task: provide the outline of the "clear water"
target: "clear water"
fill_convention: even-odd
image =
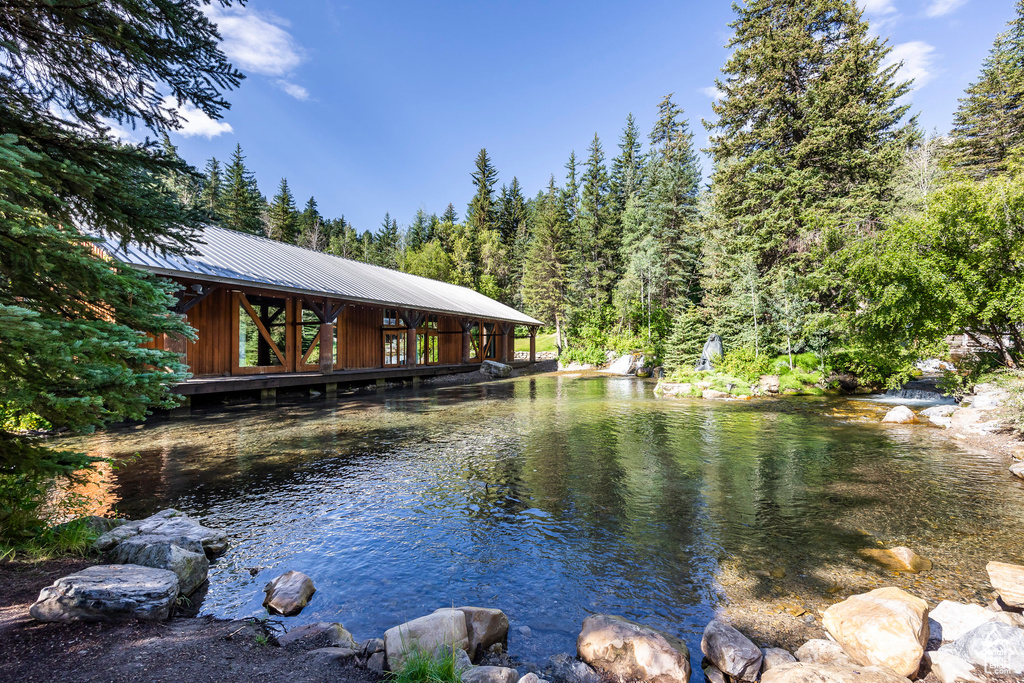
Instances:
[[[262,585],[281,572],[296,568],[313,577],[318,590],[309,607],[289,624],[318,620],[340,621],[359,638],[379,636],[389,627],[443,606],[470,604],[501,607],[511,620],[510,652],[522,661],[539,661],[556,652],[573,652],[581,620],[591,612],[617,613],[664,629],[686,639],[698,664],[700,632],[717,609],[795,599],[814,609],[876,585],[902,585],[924,597],[985,600],[987,560],[1024,561],[1024,489],[997,460],[965,452],[927,426],[883,427],[877,423],[887,407],[829,398],[734,402],[655,398],[652,383],[608,376],[531,376],[506,382],[362,395],[276,406],[195,410],[190,418],[100,433],[75,443],[97,454],[122,458],[139,453],[136,463],[112,473],[104,490],[109,503],[134,518],[173,506],[229,531],[232,548],[213,565],[202,611],[225,617],[261,615]],[[893,575],[858,560],[856,549],[880,544],[910,546],[936,563],[936,570],[919,576]],[[770,569],[783,569],[784,580],[764,579]]]

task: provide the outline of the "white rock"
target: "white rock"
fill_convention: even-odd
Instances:
[[[730,625],[718,620],[712,620],[705,628],[701,643],[702,652],[717,668],[730,677],[743,681],[756,681],[760,672],[763,661],[762,651],[739,631]]]
[[[1009,470],[1011,474],[1015,476],[1020,478],[1024,478],[1024,461],[1020,461],[1022,462],[1017,462],[1010,466]]]
[[[812,639],[803,644],[795,653],[796,659],[801,662],[821,664],[831,664],[839,666],[856,666],[857,662],[852,659],[839,644],[833,641],[824,639]]]
[[[108,621],[132,618],[144,620],[165,620],[172,614],[179,591],[178,577],[169,570],[133,565],[96,565],[59,579],[41,591],[38,600],[30,607],[30,614],[39,621],[54,622],[83,621]]]
[[[418,618],[387,630],[384,637],[387,660],[392,670],[399,668],[408,654],[415,649],[433,653],[443,646],[449,646],[468,651],[469,642],[465,616],[463,612],[451,609],[444,609],[429,615]]]
[[[931,418],[936,417],[948,417],[954,413],[957,407],[956,405],[949,404],[947,405],[939,405],[930,407],[920,412],[920,415]]]
[[[1010,607],[1017,608],[1024,608],[1024,566],[994,561],[986,564],[986,570],[989,576],[991,585],[998,593],[1003,602]]]
[[[762,672],[783,664],[796,662],[797,658],[787,650],[780,648],[763,648],[763,657]]]
[[[641,680],[653,683],[687,683],[691,673],[688,649],[682,641],[649,627],[612,615],[593,615],[585,618],[577,642],[578,655],[584,662],[609,675],[625,680]]]
[[[939,683],[983,683],[983,679],[979,678],[973,665],[948,652],[932,651],[926,653],[925,659],[931,672],[938,679]]]
[[[180,593],[186,596],[192,593],[208,579],[209,561],[198,538],[183,537],[174,539],[146,534],[133,536],[119,543],[106,554],[105,559],[112,564],[137,565],[172,571],[178,576]]]
[[[174,541],[183,537],[195,539],[199,541],[208,557],[213,557],[222,553],[227,549],[228,543],[227,536],[223,531],[204,527],[195,520],[174,509],[166,509],[142,520],[129,522],[115,528],[99,537],[94,544],[94,548],[100,552],[107,552],[123,541],[134,536],[144,535],[149,537],[154,541],[161,539]]]
[[[952,643],[942,646],[939,651],[951,654],[979,668],[982,672],[997,674],[1024,674],[1024,631],[999,622],[988,622],[965,634]]]
[[[929,613],[930,625],[930,639],[944,643],[954,641],[970,631],[987,622],[996,621],[1010,625],[1015,626],[1024,621],[1020,615],[1004,612],[994,612],[979,605],[958,603],[950,601],[943,601]]]
[[[765,672],[761,679],[761,683],[910,683],[908,678],[902,677],[883,667],[860,667],[854,668],[843,666],[799,662],[797,663],[783,664]]]
[[[888,587],[853,596],[827,609],[823,617],[823,625],[828,632],[856,662],[864,666],[878,666],[887,667],[899,675],[909,677],[915,675],[919,668],[929,636],[927,616],[928,608],[924,601],[898,588]]]
[[[882,421],[884,423],[907,424],[917,423],[918,421],[916,416],[912,410],[906,406],[899,405],[893,408],[887,412]]]

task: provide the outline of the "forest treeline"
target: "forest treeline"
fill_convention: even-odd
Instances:
[[[721,334],[727,346],[755,358],[812,350],[835,369],[884,380],[961,325],[1001,342],[1005,333],[1018,342],[997,350],[1010,365],[1021,348],[1019,311],[982,311],[989,303],[959,301],[925,302],[909,278],[927,274],[897,273],[900,258],[921,259],[927,244],[895,244],[894,235],[925,221],[957,192],[984,197],[989,178],[1017,176],[1013,159],[1024,133],[1023,5],[996,40],[976,82],[965,93],[949,134],[926,136],[909,110],[910,82],[901,80],[898,64],[885,64],[891,48],[873,34],[854,2],[759,1],[738,7],[729,48],[733,51],[719,78],[713,119],[693,124],[670,94],[657,104],[657,123],[644,135],[629,114],[611,158],[596,133],[583,158],[571,152],[565,165],[536,196],[526,197],[516,176],[499,186],[499,171],[483,148],[470,175],[476,192],[462,217],[451,203],[441,216],[420,211],[404,226],[388,213],[374,230],[357,231],[344,217],[324,218],[312,196],[300,209],[284,178],[271,200],[262,196],[238,146],[227,165],[210,158],[202,175],[169,179],[185,202],[201,208],[218,224],[354,259],[470,287],[546,321],[557,334],[563,358],[600,362],[606,350],[642,350],[677,368],[694,362],[709,332]],[[709,131],[710,182],[704,185],[692,128],[698,124]],[[892,307],[925,313],[929,305],[948,320],[899,320]],[[962,297],[985,296],[974,288]],[[887,305],[878,296],[898,297]]]

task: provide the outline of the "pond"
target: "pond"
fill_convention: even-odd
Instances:
[[[194,410],[190,418],[117,429],[70,442],[100,456],[137,459],[111,473],[102,488],[107,503],[133,519],[172,506],[228,531],[232,548],[213,565],[201,612],[224,617],[260,616],[263,584],[289,568],[310,574],[319,588],[309,607],[287,624],[340,620],[357,638],[380,637],[386,628],[442,607],[469,604],[502,608],[511,620],[509,651],[521,661],[540,662],[556,652],[573,652],[582,618],[596,612],[620,614],[683,637],[698,666],[700,633],[716,611],[723,610],[756,639],[782,641],[787,633],[820,634],[819,609],[851,594],[883,585],[900,585],[927,599],[988,600],[986,561],[1024,561],[1024,487],[1007,475],[1002,461],[966,452],[929,426],[883,427],[877,423],[888,406],[830,398],[727,402],[656,398],[650,381],[593,375],[542,375],[495,383],[373,392],[276,406]],[[935,562],[934,570],[918,575],[895,574],[860,560],[857,549],[905,544]]]

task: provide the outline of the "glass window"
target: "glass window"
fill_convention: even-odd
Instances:
[[[400,332],[384,331],[383,336],[384,366],[397,366],[404,365],[406,361],[406,334],[404,331]]]
[[[287,329],[286,300],[252,295],[240,295],[239,315],[239,338],[238,361],[239,367],[257,367],[282,366],[287,355]],[[260,329],[260,324],[266,332],[266,336]]]

